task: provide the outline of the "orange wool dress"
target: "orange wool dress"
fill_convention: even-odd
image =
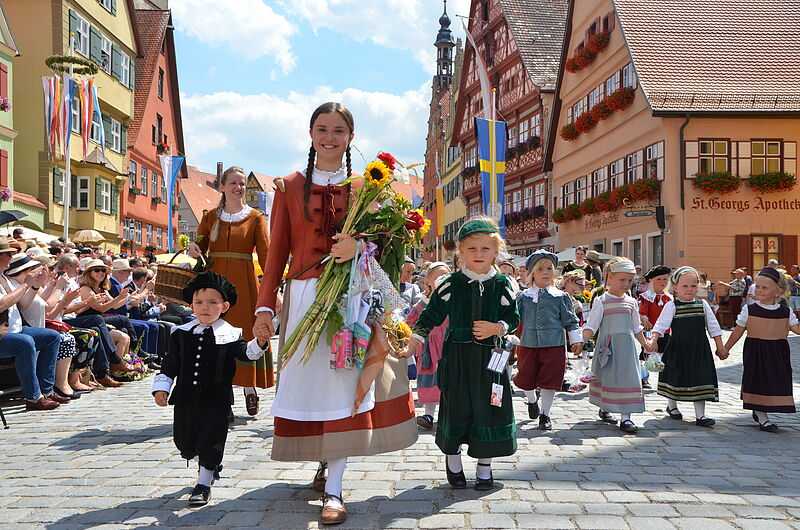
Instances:
[[[211,263],[209,269],[224,276],[236,287],[238,299],[236,303],[223,318],[232,325],[242,329],[244,339],[248,341],[253,338],[254,315],[259,285],[252,257],[254,249],[257,253],[260,266],[264,270],[268,253],[269,239],[264,215],[258,210],[252,209],[241,219],[230,222],[220,221],[218,235],[215,241],[210,241],[210,233],[218,218],[217,211],[213,209],[204,214],[196,234],[204,236],[198,244]],[[254,362],[236,361],[237,365],[233,384],[244,387],[268,388],[274,386],[274,377],[271,352]]]

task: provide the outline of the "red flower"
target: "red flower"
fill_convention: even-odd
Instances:
[[[578,133],[582,133],[587,132],[593,128],[596,125],[597,121],[593,116],[591,112],[584,112],[574,121],[575,129]]]
[[[578,137],[579,133],[576,128],[573,124],[568,124],[563,126],[560,132],[561,138],[567,141],[572,141]]]
[[[406,216],[406,225],[405,225],[408,230],[418,230],[424,226],[425,222],[424,218],[417,210],[411,210]]]
[[[377,158],[383,162],[390,170],[394,170],[396,165],[397,161],[391,154],[382,152],[377,155]]]

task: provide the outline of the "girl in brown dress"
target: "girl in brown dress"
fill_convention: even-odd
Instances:
[[[261,268],[265,270],[269,242],[267,228],[263,213],[245,204],[246,177],[242,168],[233,165],[223,173],[219,185],[222,195],[218,206],[204,215],[198,228],[197,236],[203,236],[199,243],[190,245],[189,254],[195,258],[206,252],[209,260],[209,269],[227,278],[236,288],[239,298],[237,304],[230,309],[225,319],[233,326],[242,329],[244,341],[251,341],[255,315],[256,301],[259,285],[254,267],[252,253],[256,250]],[[271,355],[266,355],[251,363],[237,360],[236,373],[232,384],[244,387],[247,412],[252,416],[257,415],[259,399],[254,387],[265,388],[273,387],[274,381]]]

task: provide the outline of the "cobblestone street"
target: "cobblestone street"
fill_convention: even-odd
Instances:
[[[722,402],[708,405],[707,414],[718,421],[713,430],[695,426],[692,405],[683,403],[684,422],[667,418],[664,399],[648,390],[646,412],[632,418],[641,427],[638,436],[620,436],[617,428],[600,423],[586,393],[557,395],[552,413],[555,430],[541,433],[528,418],[521,392],[514,395],[519,442],[516,455],[494,461],[495,490],[488,492],[450,489],[445,479],[443,459],[430,432],[421,432],[418,444],[402,452],[351,460],[345,475],[345,500],[350,519],[341,528],[638,528],[757,529],[800,528],[800,416],[775,414],[772,419],[782,427],[778,434],[760,432],[738,399],[742,340],[726,362],[717,362]],[[196,476],[196,466],[180,459],[171,439],[171,409],[156,408],[149,393],[152,377],[120,388],[89,394],[52,412],[24,413],[18,401],[3,406],[11,428],[0,432],[0,528],[141,528],[145,527],[286,528],[316,528],[320,509],[318,495],[309,488],[316,464],[271,462],[272,421],[268,413],[274,391],[262,392],[261,410],[256,418],[247,417],[238,392],[235,427],[229,435],[221,481],[213,486],[211,503],[199,509],[188,509],[186,499]],[[800,396],[800,337],[791,337],[795,369],[795,397]],[[474,479],[475,461],[464,459],[468,479]]]

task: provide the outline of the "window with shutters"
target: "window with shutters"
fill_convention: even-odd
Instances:
[[[533,206],[533,186],[529,186],[523,189],[523,208],[528,208]]]
[[[534,189],[534,206],[544,206],[546,197],[546,181],[542,181],[535,184]]]
[[[782,236],[778,234],[759,234],[755,235],[751,235],[752,266],[750,270],[757,271],[766,266],[770,259],[774,259],[780,263],[781,259]],[[741,267],[741,264],[736,265]]]
[[[111,120],[111,149],[116,152],[121,152],[121,123],[113,118]]]
[[[77,96],[72,99],[71,114],[71,131],[80,134],[81,130],[81,115],[80,108],[81,110],[80,100]]]
[[[645,176],[648,178],[655,178],[660,180],[664,180],[664,164],[663,155],[664,157],[663,141],[661,141],[646,147],[645,152]]]
[[[143,166],[141,169],[141,189],[144,196],[148,195],[148,181],[149,173],[148,169]]]
[[[92,118],[92,124],[90,132],[90,140],[98,144],[102,144],[103,140],[101,133],[101,122],[99,113],[94,112]]]
[[[100,66],[106,73],[111,74],[112,72],[112,66],[111,62],[112,52],[112,45],[111,41],[104,36],[101,36],[101,45]]]
[[[136,187],[137,182],[138,168],[136,161],[131,160],[129,163],[129,187]]]
[[[75,205],[78,210],[89,210],[90,192],[90,177],[78,177],[77,180],[78,187],[77,188],[77,204]]]
[[[603,17],[602,23],[602,27],[603,31],[612,31],[615,26],[615,18],[614,20],[615,15],[613,11]],[[618,256],[621,255],[621,251],[619,254],[613,254]]]
[[[753,140],[751,143],[751,174],[756,175],[769,172],[776,172],[781,171],[782,140]]]
[[[623,68],[622,73],[622,79],[624,87],[632,88],[636,88],[637,84],[637,79],[632,61]]]
[[[576,203],[580,203],[588,197],[588,179],[585,175],[584,177],[579,177],[575,182],[575,199]]]
[[[99,0],[100,3],[107,11],[112,12],[112,4],[113,0]]]
[[[120,77],[120,81],[124,86],[128,87],[130,84],[130,77],[131,73],[130,70],[131,66],[131,62],[130,57],[123,53],[121,55],[120,68],[121,66]]]
[[[134,221],[134,240],[136,244],[142,244],[142,222],[140,221]]]
[[[111,212],[111,198],[112,200],[111,186],[112,186],[110,182],[104,179],[100,179],[101,183],[100,189],[101,191],[100,212],[110,214]]]
[[[161,184],[161,197],[166,201],[167,199],[166,184],[164,176],[161,176],[160,180]]]
[[[636,151],[626,157],[626,183],[629,184],[642,178],[643,173],[642,160],[642,151]]]
[[[162,141],[163,131],[163,118],[160,114],[156,114],[156,141],[153,143],[157,143]]]
[[[159,98],[163,100],[163,96],[164,76],[164,70],[161,68],[159,68],[158,76],[157,93]]]
[[[9,89],[8,91],[9,83],[9,79],[8,66],[4,64],[0,64],[0,96],[5,97],[9,97]]]
[[[729,170],[729,140],[725,139],[707,139],[699,141],[699,168],[700,172],[724,172]]]
[[[157,196],[159,188],[159,177],[155,172],[151,172],[151,186],[152,196],[155,197]],[[160,197],[165,198],[163,194]]]
[[[569,206],[575,202],[574,196],[575,182],[573,181],[562,186],[562,208]]]
[[[54,168],[53,171],[53,201],[59,204],[64,204],[65,188],[65,171],[59,168]]]
[[[89,43],[90,35],[90,26],[88,22],[78,15],[71,12],[74,16],[75,25],[73,29],[75,51],[88,58],[90,55],[90,47]]]
[[[624,184],[624,159],[620,159],[611,163],[609,167],[609,188],[613,190],[614,189]]]
[[[156,232],[156,245],[157,247],[162,248],[163,235],[163,228],[161,227],[157,227]]]

